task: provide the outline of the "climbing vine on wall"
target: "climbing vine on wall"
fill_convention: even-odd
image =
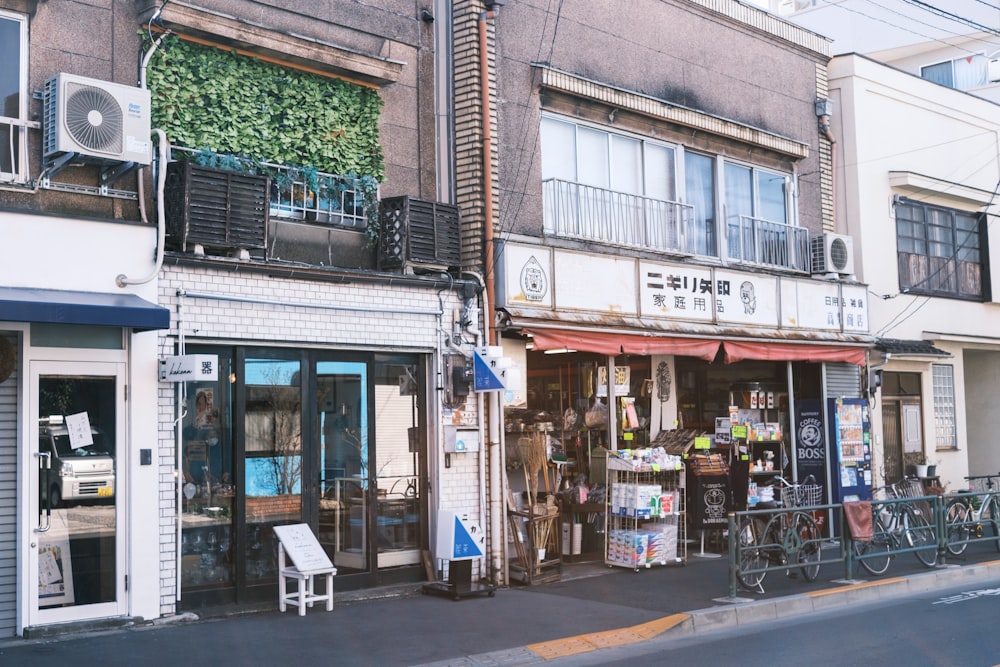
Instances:
[[[169,35],[148,65],[147,84],[152,96],[152,126],[164,130],[172,144],[204,151],[284,165],[295,165],[333,174],[356,174],[380,182],[384,175],[384,162],[378,135],[378,124],[382,101],[376,90],[344,81],[280,66],[228,51],[196,44]]]

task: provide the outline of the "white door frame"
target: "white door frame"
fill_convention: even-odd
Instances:
[[[25,473],[22,487],[22,551],[23,565],[20,569],[24,576],[20,585],[23,626],[27,627],[126,615],[128,607],[126,584],[128,544],[127,533],[126,499],[129,442],[126,395],[127,363],[122,359],[109,361],[33,360],[28,362],[26,394],[24,398],[25,418],[21,450],[22,469]],[[69,374],[115,379],[116,408],[115,413],[116,442],[115,519],[115,570],[116,576],[114,601],[40,609],[38,603],[40,524],[40,502],[38,466],[38,396],[40,376]],[[104,357],[105,353],[94,350],[96,357]],[[67,357],[78,356],[67,349]]]

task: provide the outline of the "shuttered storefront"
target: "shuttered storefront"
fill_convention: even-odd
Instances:
[[[5,379],[0,373],[0,637],[13,637],[15,633],[17,592],[16,583],[17,552],[16,547],[17,509],[17,403],[18,367],[17,359],[18,341],[17,336],[6,332],[0,332],[0,369],[6,371],[5,355],[13,354],[15,363],[12,373]]]

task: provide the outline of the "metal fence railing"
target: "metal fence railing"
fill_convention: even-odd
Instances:
[[[814,542],[820,547],[820,556],[812,561],[814,565],[835,566],[836,577],[851,580],[863,570],[873,575],[889,570],[898,555],[913,554],[928,567],[947,564],[949,558],[957,558],[969,544],[992,543],[1000,553],[1000,488],[974,488],[955,493],[925,494],[919,480],[909,480],[896,485],[863,506],[871,512],[872,530],[868,539],[855,539],[842,503],[817,504],[815,497],[799,499],[807,503],[730,513],[728,518],[729,580],[729,596],[735,600],[745,580],[758,581],[761,574],[787,571],[800,566],[800,562],[789,562],[771,557],[749,557],[757,554],[778,553],[784,547],[758,529],[753,539],[746,539],[746,526],[753,521],[760,527],[779,514],[800,511],[816,516],[827,514],[836,518],[839,531],[833,537],[828,530],[822,536],[800,540],[797,549]],[[906,539],[908,530],[913,539]]]

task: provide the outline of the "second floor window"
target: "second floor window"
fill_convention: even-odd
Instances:
[[[900,290],[908,293],[976,300],[982,300],[988,295],[983,279],[982,259],[986,251],[984,215],[924,204],[913,200],[901,199],[896,205],[896,227],[899,282]]]
[[[613,132],[544,113],[541,124],[542,171],[544,199],[544,227],[547,234],[670,253],[723,259],[730,262],[801,271],[808,271],[807,230],[793,226],[790,175],[753,165],[743,164],[642,137]]]
[[[939,84],[960,90],[966,90],[987,85],[988,81],[988,60],[984,54],[976,54],[921,67],[920,73],[921,77]]]
[[[16,14],[0,11],[0,182],[23,182],[27,181],[26,146],[27,126],[25,122],[27,118],[27,23],[24,17]]]

